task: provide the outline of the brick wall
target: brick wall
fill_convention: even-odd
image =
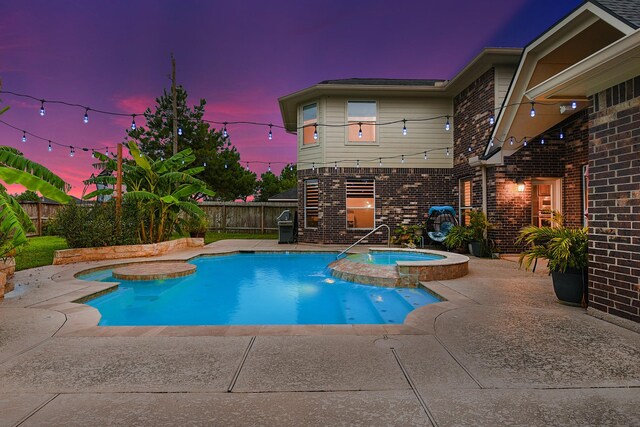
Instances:
[[[640,75],[591,97],[589,124],[589,305],[593,309],[636,322],[640,322],[640,113]]]
[[[482,207],[482,179],[480,167],[471,167],[468,163],[468,157],[483,156],[485,145],[489,138],[491,131],[489,120],[490,113],[494,111],[495,105],[495,84],[494,69],[491,68],[474,82],[453,98],[454,118],[454,148],[453,152],[454,158],[453,206],[457,209],[459,202],[459,193],[458,184],[460,178],[473,177],[472,185],[473,189],[472,203],[474,207]]]
[[[299,242],[333,244],[331,243],[351,244],[369,231],[346,229],[346,192],[345,183],[347,179],[375,179],[375,213],[376,225],[385,224],[390,226],[392,232],[398,224],[413,224],[426,219],[425,215],[432,205],[453,204],[451,188],[451,169],[371,168],[335,168],[330,167],[313,170],[298,170],[299,218]],[[319,223],[317,229],[304,229],[304,179],[317,178],[319,187]],[[386,231],[380,231],[370,237],[367,241],[371,243],[386,243]]]
[[[530,141],[528,145],[504,159],[504,165],[487,169],[488,194],[487,199],[487,211],[489,220],[497,226],[490,234],[500,252],[517,253],[523,249],[514,243],[520,229],[532,223],[532,178],[562,178],[562,209],[566,225],[572,227],[582,227],[582,166],[588,163],[588,112],[584,110],[571,116],[557,126],[544,132],[537,138]],[[516,181],[523,180],[525,184],[525,192],[518,192]],[[559,139],[559,129],[563,129],[564,139]],[[540,143],[544,137],[545,144]]]

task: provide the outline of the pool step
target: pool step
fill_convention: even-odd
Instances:
[[[390,265],[383,265],[360,263],[351,261],[345,258],[330,263],[328,267],[333,276],[346,281],[370,285],[388,287],[416,287],[417,281],[413,284],[406,281],[403,282],[401,277],[397,270],[396,266]]]

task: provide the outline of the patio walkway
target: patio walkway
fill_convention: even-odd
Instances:
[[[563,306],[555,300],[548,275],[527,273],[508,260],[470,259],[468,277],[426,284],[450,300],[421,309],[410,315],[404,329],[330,328],[231,329],[183,328],[121,328],[119,333],[100,335],[95,316],[87,315],[84,306],[68,303],[83,285],[72,279],[73,272],[118,261],[43,267],[16,273],[16,289],[0,303],[0,426],[84,425],[369,425],[448,425],[640,425],[640,334],[592,317],[580,308]],[[210,253],[234,249],[286,250],[319,250],[318,246],[280,245],[273,241],[236,241],[220,241],[203,249]],[[195,251],[183,251],[154,259],[188,259]]]

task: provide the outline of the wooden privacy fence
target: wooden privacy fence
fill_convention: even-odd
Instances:
[[[205,211],[210,230],[224,232],[237,232],[268,233],[277,231],[277,218],[281,212],[288,209],[293,213],[297,210],[297,202],[249,202],[245,203],[227,202],[203,202],[198,205]],[[62,206],[58,203],[48,202],[21,202],[20,204],[26,211],[36,227],[37,235],[42,235],[43,228],[46,224]]]

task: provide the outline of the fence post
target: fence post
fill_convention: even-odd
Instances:
[[[223,202],[222,209],[222,232],[225,233],[226,233],[226,228],[227,220],[226,216],[227,214],[226,203]]]
[[[42,236],[42,204],[40,200],[38,200],[37,205],[37,230],[38,236]]]
[[[264,234],[265,232],[265,212],[264,205],[261,205],[261,234]]]

